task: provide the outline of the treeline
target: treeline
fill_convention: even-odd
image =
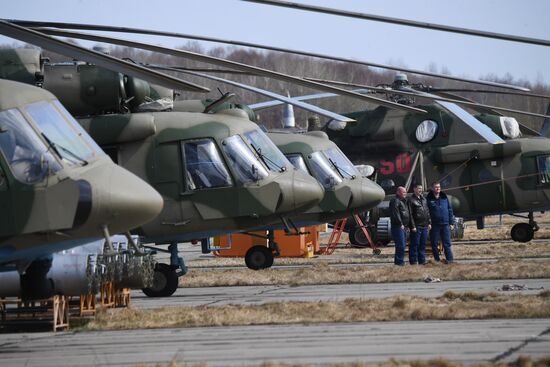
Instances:
[[[339,81],[364,85],[392,84],[395,71],[368,67],[350,63],[337,62],[272,51],[261,51],[238,47],[221,47],[205,50],[198,42],[189,42],[179,48],[235,61],[297,76]],[[259,76],[240,73],[230,73],[218,72],[226,68],[172,56],[118,46],[110,48],[111,55],[128,58],[136,62],[184,67],[194,69],[212,69],[206,73],[281,94],[299,95],[319,93],[320,91]],[[499,94],[455,92],[457,94],[480,103],[545,114],[550,101],[545,99]],[[226,84],[180,73],[166,72],[181,78],[210,88],[211,92],[207,94],[181,92],[179,99],[192,99],[217,98],[220,94],[218,89],[224,92],[230,91],[236,94],[235,102],[250,104],[266,100],[266,97]],[[308,101],[311,103],[335,112],[351,112],[374,107],[374,105],[356,99],[345,97],[338,97]],[[426,77],[417,75],[408,75],[410,83],[420,83],[437,87],[497,90],[501,89],[437,78]],[[516,79],[511,75],[500,77],[493,75],[487,75],[482,80],[519,85],[529,88],[534,93],[550,95],[550,86],[540,81],[534,83],[526,80]],[[270,127],[280,127],[282,112],[282,107],[259,111],[262,123]],[[536,130],[540,129],[542,119],[523,115],[506,113]],[[296,123],[301,126],[305,126],[305,121],[312,114],[295,108]],[[427,71],[451,74],[444,66],[440,70],[431,63]],[[54,61],[67,60],[60,56],[45,52]],[[374,96],[384,97],[376,93]]]

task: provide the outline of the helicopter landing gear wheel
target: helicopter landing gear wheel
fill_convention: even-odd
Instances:
[[[154,271],[153,284],[151,287],[142,289],[143,293],[150,297],[168,297],[172,295],[176,290],[178,286],[178,277],[174,269],[168,265],[159,262],[156,266]]]
[[[369,242],[362,229],[362,227],[358,226],[354,226],[350,228],[349,235],[349,240],[353,247],[361,248],[369,246]]]
[[[259,270],[263,269],[270,268],[273,264],[274,259],[272,250],[264,246],[257,245],[250,248],[247,252],[245,256],[245,262],[248,268],[255,270]]]
[[[526,223],[518,223],[513,226],[511,230],[511,236],[514,241],[523,243],[528,242],[533,239],[535,229],[530,224]]]

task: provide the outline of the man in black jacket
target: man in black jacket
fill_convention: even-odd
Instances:
[[[389,204],[391,224],[391,233],[395,243],[395,248],[394,265],[404,266],[404,257],[406,242],[406,231],[410,226],[410,213],[406,198],[407,193],[404,187],[401,186],[397,188],[395,197],[391,199]]]
[[[408,199],[411,216],[411,226],[409,252],[409,261],[411,265],[418,264],[426,264],[425,251],[428,234],[428,232],[431,228],[430,214],[426,198],[422,195],[423,191],[423,187],[420,183],[413,186],[413,194]]]

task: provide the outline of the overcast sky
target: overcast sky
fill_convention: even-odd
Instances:
[[[532,82],[541,81],[550,85],[550,47],[538,46],[414,28],[269,6],[233,0],[164,0],[160,1],[120,0],[9,0],[2,3],[2,18],[103,24],[179,32],[265,44],[308,51],[426,70],[435,63],[439,71],[444,66],[454,75],[477,78],[492,74],[502,77],[509,73],[516,79],[526,79]],[[293,1],[346,10],[394,17],[550,40],[550,1],[546,0],[349,0],[293,0]],[[156,37],[125,36],[168,46],[182,45],[185,41]],[[3,37],[1,43],[12,42]]]

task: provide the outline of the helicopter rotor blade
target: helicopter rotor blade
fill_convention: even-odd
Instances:
[[[303,101],[316,99],[320,99],[334,97],[338,96],[337,94],[328,92],[326,93],[319,93],[310,95],[298,96],[292,97],[293,100],[299,101]],[[259,110],[266,109],[281,105],[285,103],[278,100],[272,100],[270,101],[261,102],[247,106],[254,110]],[[365,93],[364,92],[368,93],[369,91],[365,89],[357,89],[353,92],[361,93]]]
[[[172,71],[210,79],[235,86],[281,101],[303,109],[338,121],[349,122],[354,122],[355,120],[345,116],[337,114],[327,110],[281,95],[269,91],[221,78],[188,70],[183,70],[159,65],[143,64],[147,67],[161,70]]]
[[[476,131],[484,140],[491,144],[500,144],[504,142],[503,140],[486,126],[479,121],[471,117],[465,116],[463,115],[467,112],[458,110],[455,113],[461,114],[460,119],[466,124]],[[269,101],[248,106],[254,110],[266,108],[269,108],[283,104],[281,101]],[[336,95],[329,93],[324,93],[318,94],[304,96],[292,97],[297,100],[305,100],[332,97]],[[452,105],[452,103],[441,101],[441,104],[447,103],[443,107],[450,108],[457,107],[456,105]],[[368,93],[373,93],[370,89],[378,87],[372,87],[368,89],[359,89],[354,91],[358,92],[360,91]],[[386,89],[381,87],[385,91],[389,91]],[[419,96],[415,93],[416,96]]]
[[[159,46],[129,40],[102,36],[77,32],[40,28],[42,32],[53,35],[102,42],[147,50],[203,62],[220,65],[243,71],[248,71],[255,74],[280,80],[310,88],[334,92],[340,95],[363,100],[390,108],[414,112],[426,113],[426,111],[418,108],[407,106],[377,98],[356,93],[343,89],[316,82],[306,80],[302,78],[269,70],[224,59],[205,55],[199,53]]]
[[[178,89],[199,92],[209,92],[209,89],[201,86],[178,79],[162,73],[156,72],[140,66],[120,60],[114,57],[63,41],[54,38],[37,31],[29,29],[0,20],[0,33],[6,36],[36,45],[57,53],[87,61],[120,73],[127,74],[147,81],[174,89]]]
[[[548,133],[550,129],[550,118],[546,118],[544,121],[540,131],[540,135],[546,137],[548,137]],[[550,102],[547,108],[547,115],[550,115]]]
[[[173,72],[174,71],[188,71],[202,73],[210,73],[214,74],[218,73],[225,74],[248,75],[256,75],[249,72],[235,70],[227,69],[205,68],[191,68],[179,66],[170,66]]]
[[[297,50],[276,47],[260,44],[193,35],[171,32],[149,30],[134,28],[72,23],[48,22],[16,20],[10,20],[11,22],[25,26],[32,27],[50,27],[64,29],[74,29],[100,31],[142,34],[173,37],[178,38],[189,39],[235,45],[247,47],[263,49],[280,52],[290,53],[298,55],[349,63],[366,66],[391,70],[408,73],[452,80],[468,83],[524,91],[529,91],[529,89],[524,87],[501,83],[457,77],[449,75],[428,72],[420,70],[405,68],[359,60],[328,55]]]
[[[443,88],[427,87],[424,91],[437,93],[442,92],[459,92],[476,93],[499,94],[510,95],[514,95],[528,97],[542,98],[546,99],[550,99],[550,95],[539,94],[535,93],[530,93],[510,91],[492,90],[467,89],[455,88]]]
[[[502,113],[493,109],[480,106],[468,106],[473,110],[481,114],[484,113],[488,114],[492,114],[500,116],[504,116]],[[469,102],[476,102],[472,100],[465,97],[461,96],[448,92],[437,92],[437,95],[448,98],[453,99],[461,100]],[[540,135],[539,132],[518,121],[518,123],[522,129],[527,131],[533,135]]]
[[[333,84],[341,86],[348,86],[358,88],[362,88],[383,93],[387,93],[405,95],[425,98],[438,101],[450,102],[456,104],[477,107],[489,108],[498,111],[502,111],[520,114],[542,118],[548,118],[550,116],[526,111],[511,109],[503,107],[482,104],[475,102],[471,102],[461,99],[446,98],[419,91],[406,91],[365,85],[320,79],[306,78],[308,80],[312,79],[316,81],[328,84]]]
[[[405,19],[382,16],[364,13],[354,12],[331,8],[296,3],[278,0],[241,0],[243,1],[268,5],[283,7],[300,10],[316,12],[334,15],[381,22],[401,25],[434,30],[482,37],[543,46],[550,46],[550,41],[541,39],[512,35],[458,27],[448,26],[440,24],[430,23]]]

